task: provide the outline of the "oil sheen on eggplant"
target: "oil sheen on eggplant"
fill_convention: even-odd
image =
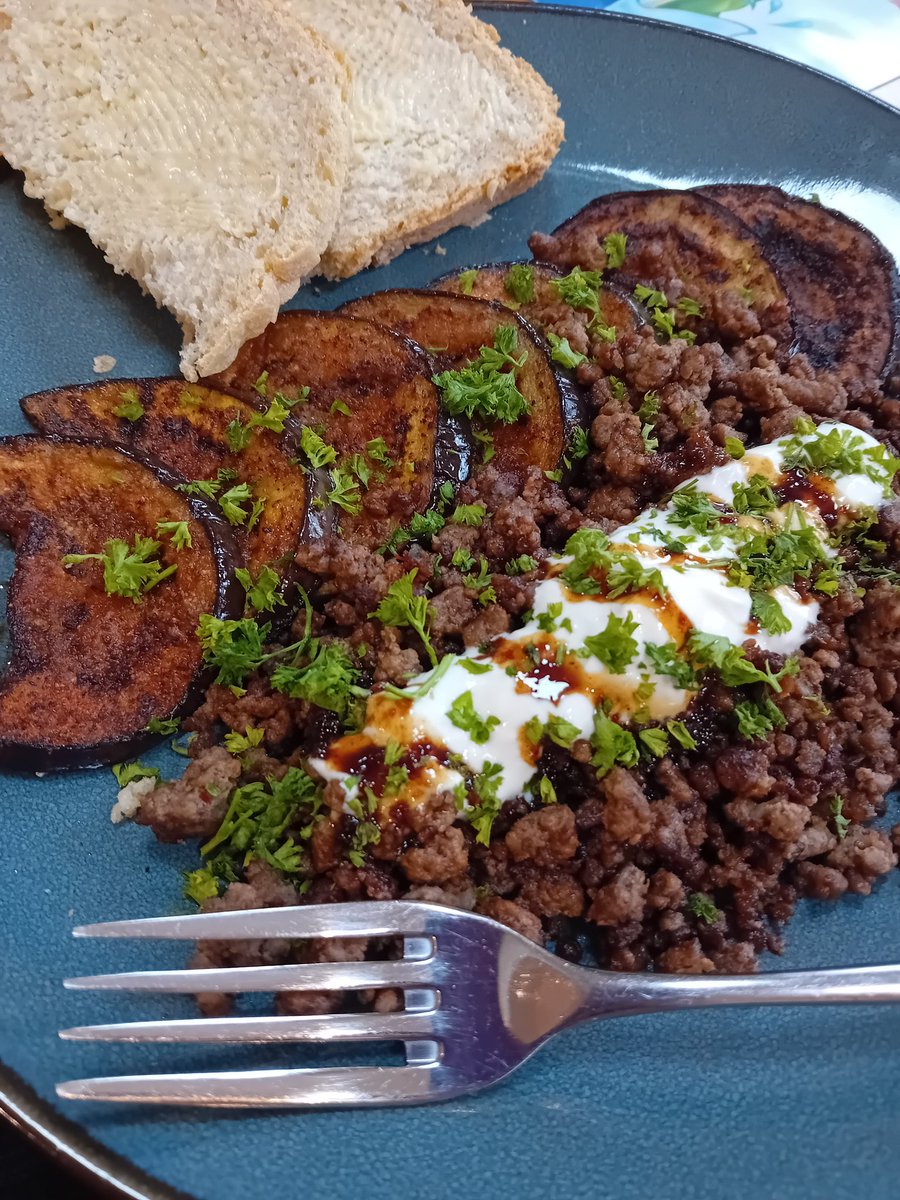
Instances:
[[[0,440],[0,528],[11,540],[17,557],[7,606],[11,659],[0,685],[0,761],[8,768],[28,771],[100,765],[136,755],[159,739],[145,730],[150,719],[177,716],[195,708],[209,682],[195,630],[202,612],[230,619],[241,615],[245,596],[233,573],[241,561],[227,524],[200,502],[173,490],[179,479],[160,465],[112,447],[31,437],[17,437]],[[160,561],[179,570],[135,603],[131,598],[105,593],[103,566],[97,560],[64,566],[64,555],[101,552],[111,538],[133,543],[135,534],[161,541]],[[158,522],[186,521],[193,545],[180,551],[156,529]]]

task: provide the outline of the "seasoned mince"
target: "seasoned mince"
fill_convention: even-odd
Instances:
[[[482,912],[569,958],[620,970],[733,973],[753,970],[760,951],[777,951],[798,899],[865,894],[896,865],[900,834],[875,825],[900,774],[900,499],[896,499],[900,405],[871,378],[840,378],[783,349],[749,319],[744,337],[703,322],[681,298],[679,313],[612,332],[564,285],[531,316],[555,346],[566,339],[587,410],[585,436],[563,471],[529,468],[510,478],[489,458],[378,551],[340,539],[305,544],[296,556],[309,598],[268,658],[218,654],[214,637],[205,646],[219,677],[186,725],[193,762],[182,780],[157,786],[139,814],[161,840],[205,838],[186,892],[206,910],[406,897]],[[201,944],[194,965],[293,961],[296,944]],[[285,1011],[329,1011],[339,997],[289,995],[279,1000]],[[387,993],[360,999],[387,1009],[399,1000]],[[309,960],[336,951],[315,944],[302,950]],[[648,284],[637,299],[660,312]],[[553,238],[533,242],[552,262]],[[359,957],[368,947],[349,942],[341,953]],[[199,998],[211,1013],[222,998]]]

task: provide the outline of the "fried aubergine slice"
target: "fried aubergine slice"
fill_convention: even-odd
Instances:
[[[777,270],[790,301],[794,322],[797,350],[805,353],[814,369],[832,371],[843,380],[870,383],[886,376],[900,351],[900,291],[896,267],[888,251],[869,231],[844,215],[807,200],[792,196],[771,185],[722,184],[701,188],[700,192],[730,210],[752,230]]]
[[[392,530],[428,506],[433,484],[438,403],[430,362],[413,343],[386,328],[339,314],[304,311],[283,313],[264,333],[246,343],[229,369],[205,382],[251,401],[260,387],[292,396],[308,389],[308,398],[293,410],[302,426],[298,455],[310,470],[318,471],[321,489],[315,503],[329,507],[344,539],[375,548],[386,540]]]
[[[114,380],[55,389],[27,396],[20,404],[26,416],[42,434],[101,442],[149,456],[187,480],[210,485],[191,489],[222,508],[254,581],[266,565],[279,573],[286,588],[291,578],[294,556],[304,532],[307,510],[306,476],[292,461],[290,399],[268,399],[262,387],[254,405],[223,393],[176,378]]]
[[[197,627],[201,613],[230,619],[242,615],[243,590],[233,582],[234,567],[241,564],[227,524],[202,503],[173,490],[178,478],[111,447],[30,437],[0,439],[0,528],[12,541],[16,556],[7,609],[11,661],[0,683],[0,761],[10,768],[29,771],[102,764],[133,756],[159,739],[146,729],[149,721],[182,715],[201,701],[205,676]],[[65,556],[90,556],[67,564]]]
[[[348,303],[341,311],[382,323],[413,339],[432,356],[436,375],[459,371],[478,360],[483,348],[494,346],[499,328],[507,327],[515,331],[513,356],[525,361],[516,372],[516,384],[528,407],[528,413],[509,423],[475,417],[468,432],[482,448],[489,434],[490,455],[481,449],[473,455],[477,462],[488,458],[501,472],[519,475],[529,466],[556,472],[564,458],[569,438],[581,415],[579,398],[573,387],[564,383],[553,369],[542,340],[522,318],[501,303],[425,290],[393,290],[370,295]]]
[[[661,190],[612,194],[595,199],[549,235],[534,234],[528,243],[535,257],[566,269],[606,270],[610,263],[606,239],[615,234],[626,235],[624,259],[615,258],[618,279],[660,291],[671,304],[683,298],[695,301],[701,308],[705,325],[687,320],[684,327],[728,340],[742,340],[761,332],[774,337],[779,354],[787,354],[793,341],[790,307],[783,287],[760,242],[746,225],[720,204],[694,192]]]
[[[428,286],[433,290],[499,302],[522,316],[541,333],[556,322],[567,307],[553,288],[553,282],[563,277],[563,270],[546,263],[521,261],[490,263],[441,276]],[[646,315],[627,290],[614,283],[607,283],[598,291],[599,311],[597,315],[603,324],[616,330],[618,334],[631,331],[646,323]]]

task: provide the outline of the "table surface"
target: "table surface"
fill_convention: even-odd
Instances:
[[[749,4],[743,0],[564,0],[570,5],[666,20],[741,40],[776,52],[836,76],[900,108],[900,0],[753,0]],[[10,1200],[38,1197],[42,1200],[97,1200],[96,1192],[73,1180],[11,1127],[0,1121],[0,1173],[3,1179],[3,1195]]]

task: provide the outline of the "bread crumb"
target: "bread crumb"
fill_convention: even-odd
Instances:
[[[112,822],[117,824],[134,818],[141,806],[143,798],[155,789],[157,780],[153,777],[145,777],[130,782],[119,790],[116,801],[110,813],[110,818]]]
[[[93,360],[93,372],[100,374],[107,373],[115,367],[117,362],[116,358],[110,355],[96,355]]]
[[[447,255],[447,248],[440,244],[435,244],[434,251],[435,255],[443,257]]]

